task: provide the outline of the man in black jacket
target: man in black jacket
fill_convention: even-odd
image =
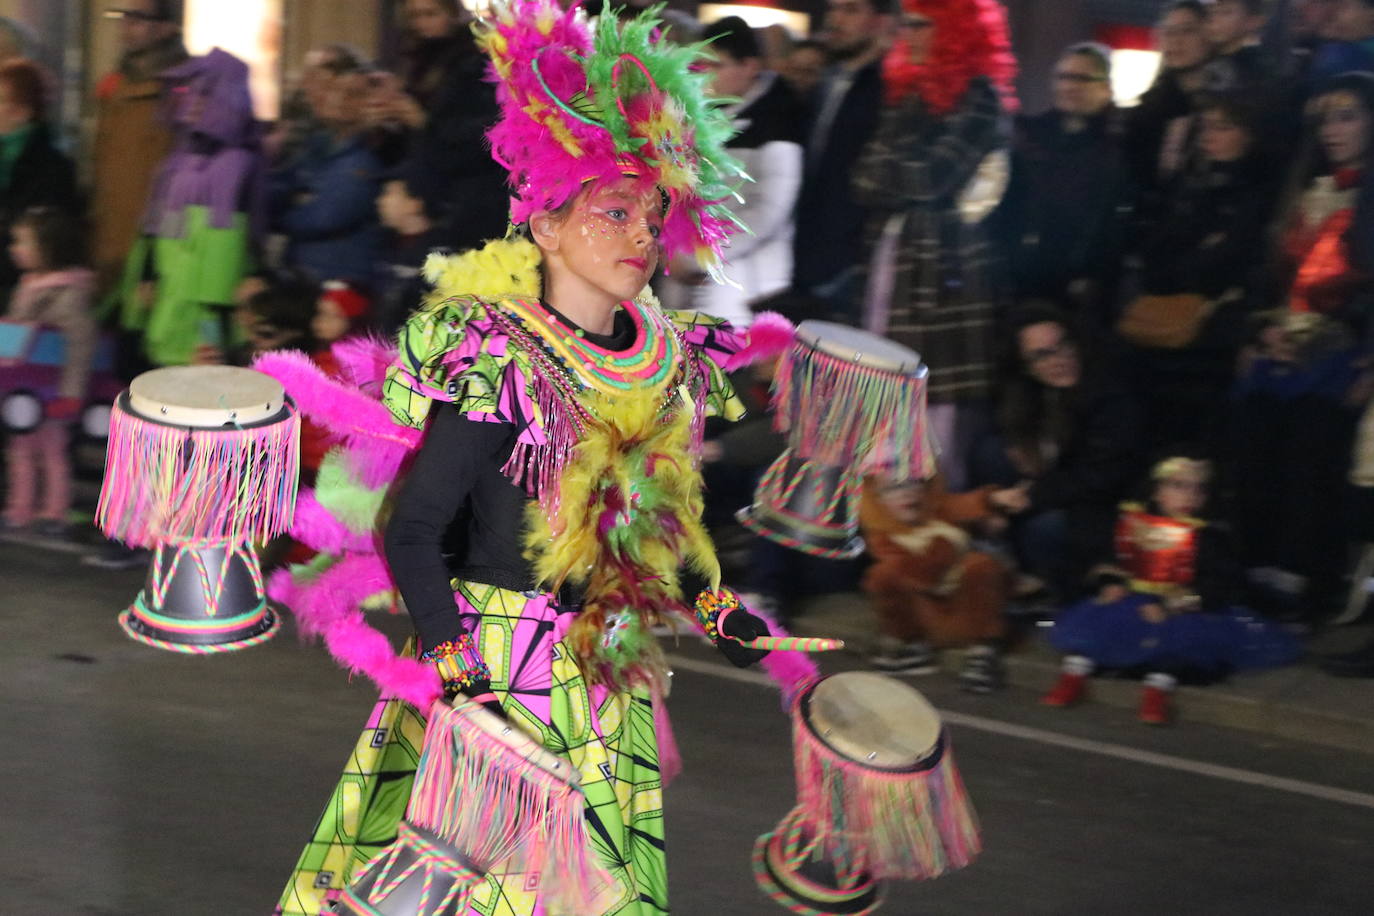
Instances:
[[[802,293],[820,296],[830,302],[834,319],[857,324],[862,240],[867,211],[854,201],[851,190],[853,165],[876,128],[882,97],[881,62],[889,44],[896,4],[891,0],[828,0],[824,35],[834,63],[811,101],[810,115],[803,137],[807,150],[795,226],[793,287]]]

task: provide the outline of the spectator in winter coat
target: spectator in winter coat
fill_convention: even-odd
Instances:
[[[375,204],[383,167],[364,139],[361,102],[368,91],[367,74],[352,73],[336,77],[322,98],[318,116],[327,131],[313,136],[308,153],[290,168],[273,176],[271,205],[274,227],[288,238],[285,264],[313,283],[335,278],[357,284],[369,284],[381,237]]]
[[[119,20],[122,53],[117,69],[104,77],[96,86],[96,133],[92,152],[91,199],[92,238],[91,253],[101,296],[113,291],[137,236],[156,170],[170,150],[173,134],[161,116],[164,106],[164,84],[157,75],[184,62],[188,56],[181,39],[181,4],[175,0],[124,0]]]
[[[1149,416],[1149,446],[1157,449],[1181,444],[1218,445],[1212,439],[1223,427],[1227,392],[1233,379],[1236,356],[1247,333],[1246,316],[1255,308],[1258,276],[1256,252],[1263,252],[1277,194],[1274,166],[1262,133],[1265,126],[1261,102],[1248,94],[1235,92],[1209,98],[1199,107],[1199,168],[1181,177],[1165,199],[1155,230],[1142,244],[1141,290],[1145,296],[1194,296],[1208,310],[1192,340],[1177,346],[1142,345],[1132,352],[1138,390],[1143,394]]]
[[[1121,131],[1120,114],[1112,103],[1109,49],[1092,43],[1069,46],[1054,66],[1053,107],[1050,111],[1017,119],[1009,186],[993,224],[1004,245],[1014,294],[1018,300],[1045,298],[1070,304],[1081,318],[1105,327],[1122,257],[1133,192]]]
[[[1139,471],[1141,416],[1136,399],[1113,374],[1099,347],[1089,346],[1061,311],[1042,303],[1024,306],[1007,321],[1003,373],[994,435],[984,440],[976,455],[974,483],[1002,485],[989,496],[992,506],[1011,518],[1010,538],[1022,570],[1046,584],[1058,597],[1067,598],[1077,593],[1089,565],[1108,548],[1116,506]]]
[[[855,201],[852,189],[853,170],[858,157],[876,129],[883,96],[882,62],[897,5],[896,0],[828,0],[824,34],[834,62],[813,97],[806,123],[804,172],[796,213],[794,242],[793,285],[802,294],[819,296],[831,302],[832,317],[854,325],[859,322],[860,276],[864,253],[862,233],[870,211]]]

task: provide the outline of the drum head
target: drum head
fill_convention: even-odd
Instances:
[[[937,712],[916,689],[891,677],[867,672],[847,672],[827,678],[819,683],[809,696],[805,715],[816,735],[838,753],[864,766],[889,770],[907,770],[917,767],[939,747],[942,726]]]
[[[271,420],[281,412],[285,399],[284,388],[278,381],[262,373],[245,368],[222,366],[189,366],[157,369],[140,375],[130,384],[128,404],[131,410],[147,419],[176,426],[212,429],[228,426],[248,426]]]
[[[808,320],[798,326],[796,336],[799,341],[819,351],[840,359],[870,368],[905,375],[922,375],[925,371],[918,353],[898,343],[864,330],[831,322]]]

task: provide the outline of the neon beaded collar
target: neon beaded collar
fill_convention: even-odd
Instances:
[[[565,325],[537,299],[509,298],[496,303],[501,310],[516,319],[545,352],[586,387],[611,395],[664,388],[677,376],[684,350],[678,333],[667,317],[657,310],[635,301],[625,301],[621,306],[629,316],[635,329],[634,340],[627,349],[615,351],[599,346]]]

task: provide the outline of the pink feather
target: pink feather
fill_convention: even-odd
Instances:
[[[742,349],[724,359],[721,367],[728,372],[733,372],[745,366],[781,355],[791,347],[795,339],[796,327],[786,318],[775,312],[761,312],[752,322],[746,333],[747,344]]]
[[[376,532],[370,531],[361,533],[352,531],[332,515],[317,500],[313,490],[307,489],[298,496],[291,532],[292,537],[317,552],[328,554],[339,554],[345,552],[361,552],[368,553],[376,551]]]
[[[259,357],[252,367],[280,381],[302,412],[312,420],[354,445],[365,447],[348,449],[356,470],[365,486],[376,487],[390,482],[410,455],[418,448],[424,432],[394,423],[388,410],[375,396],[331,378],[305,354],[298,351],[272,351]]]
[[[434,668],[415,660],[398,656],[387,637],[367,623],[359,606],[367,597],[395,587],[381,557],[373,555],[353,555],[344,558],[302,587],[297,587],[287,571],[279,571],[270,578],[269,593],[273,599],[289,606],[298,621],[302,637],[321,637],[327,650],[349,673],[362,673],[376,683],[385,694],[399,697],[425,710],[443,693],[439,678]]]

